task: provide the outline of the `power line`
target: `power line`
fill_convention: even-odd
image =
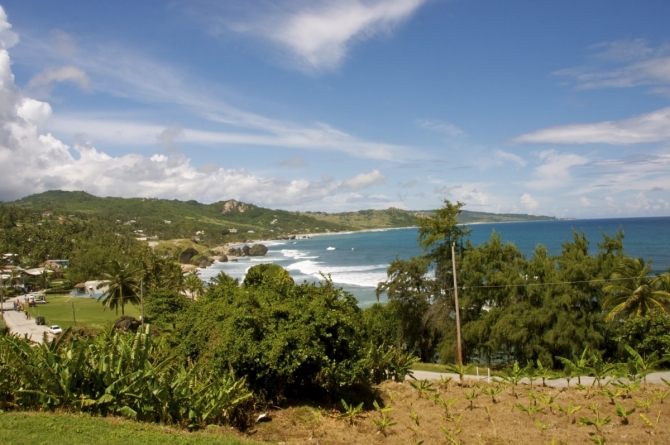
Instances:
[[[631,278],[624,278],[602,279],[591,280],[575,281],[550,282],[538,283],[513,284],[499,285],[489,285],[467,286],[462,286],[461,289],[464,290],[476,288],[498,288],[517,287],[540,286],[549,285],[572,284],[578,284],[600,282],[622,281],[629,280],[634,280],[639,277],[633,277]]]

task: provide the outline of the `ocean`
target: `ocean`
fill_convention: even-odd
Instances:
[[[375,290],[378,282],[385,280],[388,264],[396,258],[406,259],[422,254],[417,243],[418,228],[405,228],[347,233],[316,235],[308,239],[263,242],[269,249],[265,257],[240,258],[238,262],[215,263],[208,268],[200,270],[200,277],[206,281],[215,276],[222,270],[234,277],[242,279],[249,267],[262,263],[271,262],[286,268],[297,282],[319,280],[322,274],[330,274],[334,283],[355,295],[361,308],[376,303]],[[572,230],[584,232],[589,240],[591,253],[595,253],[603,232],[612,236],[620,226],[625,232],[624,244],[626,254],[651,260],[654,272],[664,272],[670,268],[670,217],[599,219],[477,224],[468,225],[472,230],[469,240],[475,245],[488,241],[493,230],[501,234],[503,241],[515,244],[529,258],[537,244],[544,244],[551,254],[560,254],[562,244],[572,240]]]

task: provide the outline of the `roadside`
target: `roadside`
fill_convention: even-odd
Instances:
[[[4,320],[11,334],[15,334],[21,336],[27,336],[31,341],[42,344],[45,333],[49,342],[54,336],[48,333],[48,326],[37,325],[34,318],[27,319],[24,312],[13,311],[14,301],[20,301],[21,296],[8,299],[6,299],[3,305],[4,313]]]

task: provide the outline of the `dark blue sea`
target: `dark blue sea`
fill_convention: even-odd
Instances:
[[[287,269],[298,283],[304,280],[313,281],[321,278],[320,273],[330,274],[334,283],[353,293],[359,301],[360,306],[364,307],[376,302],[374,291],[378,283],[386,278],[386,270],[389,263],[397,257],[405,259],[421,254],[417,241],[418,229],[406,228],[313,236],[309,239],[265,243],[270,251],[262,258],[241,258],[238,262],[218,263],[200,271],[201,278],[206,281],[222,270],[234,277],[242,278],[250,266],[265,262],[275,263]],[[573,230],[586,233],[592,254],[597,251],[597,244],[602,241],[602,232],[613,236],[620,226],[625,232],[624,244],[626,253],[631,256],[651,260],[654,272],[662,272],[670,269],[670,217],[650,218],[601,219],[479,224],[468,225],[472,230],[470,240],[475,246],[489,240],[493,230],[501,234],[503,241],[513,243],[529,258],[538,244],[544,244],[552,254],[560,254],[563,243],[573,240]]]

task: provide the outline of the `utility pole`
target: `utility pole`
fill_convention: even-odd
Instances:
[[[140,278],[140,283],[141,311],[141,325],[143,331],[144,329],[144,319],[143,300],[143,278],[144,277]]]
[[[4,317],[4,279],[3,281],[1,274],[0,277],[0,315],[1,313]]]
[[[455,243],[455,241],[452,245],[452,261],[453,273],[454,285],[455,307],[456,318],[457,336],[457,344],[458,364],[460,368],[463,365],[462,356],[462,344],[461,337],[460,316],[457,279],[456,270]]]
[[[74,302],[71,302],[73,318],[74,323],[74,327],[76,327],[76,312],[74,306]]]

